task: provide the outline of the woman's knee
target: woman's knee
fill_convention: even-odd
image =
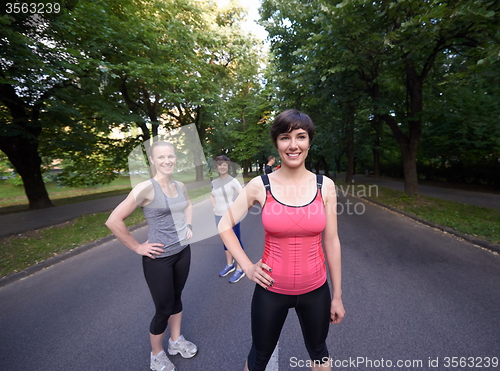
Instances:
[[[324,343],[312,345],[306,343],[306,348],[308,352],[310,359],[316,364],[320,365],[328,361],[329,357],[329,353],[326,344],[326,342],[322,342]]]
[[[267,364],[271,357],[274,350],[264,349],[258,349],[253,342],[247,361],[249,371],[265,371]]]

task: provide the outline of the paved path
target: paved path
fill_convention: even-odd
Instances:
[[[51,226],[57,224],[63,223],[89,213],[112,211],[127,195],[118,196],[72,204],[54,207],[53,208],[30,211],[0,216],[0,237]],[[500,195],[429,186],[420,185],[419,190],[422,195],[450,200],[467,204],[475,205],[484,207],[500,209]],[[403,182],[361,175],[355,175],[355,184],[370,184],[383,186],[399,190],[404,190]],[[208,180],[202,182],[186,184],[188,188],[194,188],[210,184]]]
[[[489,208],[494,208],[500,210],[500,194],[495,194],[469,191],[451,188],[423,185],[419,185],[419,194],[426,196],[437,198],[473,205]],[[355,185],[360,183],[365,184],[370,184],[382,186],[393,189],[404,191],[404,185],[403,181],[396,181],[391,179],[379,178],[359,174],[354,176]]]
[[[112,197],[58,206],[46,209],[35,210],[5,215],[0,215],[0,237],[48,227],[69,221],[83,215],[113,210],[120,202],[126,198],[126,194]]]
[[[358,204],[357,210],[364,213],[343,212],[339,216],[339,230],[343,251],[343,295],[347,318],[339,325],[331,326],[327,344],[333,358],[334,370],[412,370],[473,370],[477,367],[451,367],[452,357],[466,357],[466,362],[482,363],[482,369],[499,369],[483,366],[500,355],[500,257],[466,242],[362,200],[348,196],[350,204]],[[107,370],[148,371],[149,344],[148,327],[153,307],[142,273],[140,258],[117,241],[113,240],[24,279],[12,283],[0,289],[0,369],[11,371],[31,370],[44,371],[98,371]],[[192,244],[192,267],[184,293],[183,334],[199,345],[200,353],[191,360],[171,357],[179,371],[241,371],[250,346],[250,306],[253,283],[246,278],[234,285],[216,275],[225,261],[219,236],[209,237],[211,222],[205,215],[206,204],[195,205],[196,231],[208,237]],[[308,360],[296,314],[291,309],[282,333],[273,371],[309,370],[299,366]],[[256,261],[262,253],[262,227],[259,214],[252,211],[242,223],[242,235],[245,247],[252,260]],[[133,232],[140,239],[146,239],[147,227]],[[340,202],[345,204],[347,199],[341,196]]]
[[[99,212],[105,212],[113,210],[121,201],[125,199],[127,195],[117,196],[53,207],[46,209],[36,210],[4,215],[0,215],[0,237],[5,236],[22,233],[30,230],[34,230],[44,228],[71,220],[83,215]],[[209,185],[211,181],[206,181],[186,184],[188,189]]]

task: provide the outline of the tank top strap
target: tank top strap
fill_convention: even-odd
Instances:
[[[173,180],[175,181],[173,181],[176,187],[178,193],[181,193],[182,191],[177,181]]]
[[[318,189],[320,189],[321,190],[323,182],[323,176],[318,174],[316,176],[316,180]]]
[[[265,189],[270,192],[270,184],[269,179],[267,174],[263,174],[265,175],[261,175],[261,176]],[[323,180],[323,176],[318,174],[317,173],[316,178],[317,188],[321,190],[322,188]]]
[[[154,194],[155,196],[153,197],[158,197],[163,194],[163,192],[160,185],[156,180],[157,179],[151,178],[150,180],[153,186]]]
[[[270,192],[270,184],[269,179],[267,174],[263,174],[265,175],[261,175],[261,178],[265,187],[266,191],[267,192],[265,193]]]

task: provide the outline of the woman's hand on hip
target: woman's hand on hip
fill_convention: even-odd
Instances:
[[[252,281],[256,282],[258,284],[266,290],[274,284],[274,281],[271,276],[267,273],[272,271],[271,267],[263,263],[261,259],[256,263],[249,268],[246,273],[247,277]]]
[[[141,255],[149,257],[153,259],[155,258],[155,256],[159,255],[164,251],[161,247],[165,246],[163,244],[159,243],[150,243],[147,241],[137,246],[136,250],[135,248],[135,252]]]

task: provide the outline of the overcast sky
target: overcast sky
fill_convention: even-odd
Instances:
[[[259,15],[258,10],[261,4],[261,0],[240,0],[240,4],[248,10],[248,16],[249,20],[244,23],[244,28],[250,30],[250,32],[254,34],[261,39],[265,40],[267,36],[267,33],[263,27],[256,24],[255,21],[259,19]],[[217,0],[220,5],[227,3],[227,0]]]

